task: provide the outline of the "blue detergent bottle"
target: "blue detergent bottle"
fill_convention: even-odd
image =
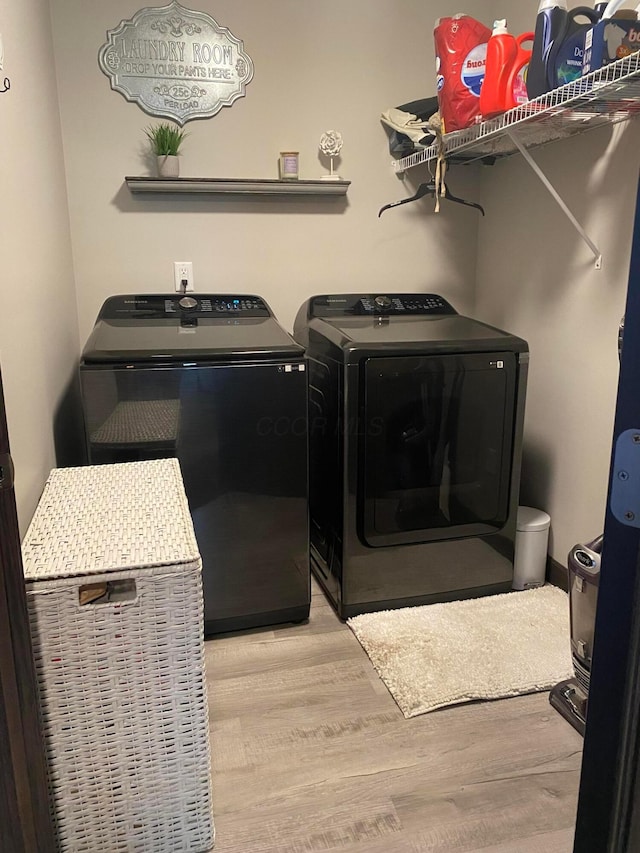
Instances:
[[[532,53],[528,68],[526,84],[528,99],[533,99],[546,93],[553,87],[549,82],[549,57],[551,49],[558,35],[563,31],[567,12],[566,0],[541,0],[537,13]]]
[[[586,35],[589,30],[601,17],[601,13],[592,7],[577,7],[567,12],[563,26],[550,50],[548,65],[550,89],[552,89],[574,81],[582,75],[582,71],[585,41]],[[580,18],[587,20],[580,22]]]

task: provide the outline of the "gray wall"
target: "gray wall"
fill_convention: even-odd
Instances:
[[[629,122],[536,149],[533,156],[603,255],[602,270],[595,270],[593,256],[536,175],[519,155],[481,170],[481,192],[488,214],[480,225],[475,310],[478,317],[527,338],[531,350],[521,502],[545,509],[552,516],[551,543],[553,556],[563,564],[572,545],[596,537],[603,527],[618,374],[617,333],[625,304],[640,147],[640,125]],[[514,32],[525,31],[530,25],[521,3],[509,13]]]
[[[185,200],[132,197],[123,182],[124,176],[151,173],[142,129],[154,120],[113,90],[97,65],[97,53],[107,31],[141,7],[130,1],[51,0],[76,271],[81,338],[85,340],[103,299],[117,292],[171,290],[174,260],[192,260],[197,290],[257,292],[266,298],[286,326],[291,328],[297,308],[309,294],[326,291],[428,289],[445,291],[462,310],[471,307],[475,272],[477,213],[455,208],[436,216],[429,201],[376,218],[380,206],[409,194],[426,172],[408,174],[406,186],[392,173],[386,133],[378,119],[382,110],[434,93],[433,28],[437,6],[432,2],[381,0],[373,6],[366,0],[336,2],[202,0],[193,7],[207,12],[241,39],[256,68],[245,96],[207,120],[191,121],[181,160],[181,176],[275,178],[280,150],[300,150],[300,177],[317,178],[327,169],[318,156],[318,141],[323,130],[338,129],[345,139],[339,173],[352,182],[346,203],[313,200],[239,201],[210,197]],[[456,181],[456,190],[474,192],[475,175],[470,171]],[[468,6],[484,9],[489,4],[475,2]]]
[[[124,175],[151,173],[142,129],[154,120],[111,90],[96,61],[105,33],[142,6],[119,0],[110,3],[52,0],[53,45],[45,0],[0,0],[6,72],[12,79],[12,92],[1,97],[7,130],[2,171],[7,208],[2,232],[6,310],[0,317],[0,347],[23,528],[59,447],[58,465],[73,459],[77,427],[63,403],[74,376],[77,358],[103,299],[117,292],[171,291],[173,260],[193,260],[198,291],[259,291],[289,329],[301,300],[315,291],[430,289],[444,293],[458,309],[527,337],[532,348],[531,379],[526,418],[523,500],[551,512],[553,557],[563,562],[571,544],[596,534],[602,525],[617,375],[616,329],[623,311],[637,170],[638,125],[603,131],[545,148],[535,155],[604,253],[603,269],[596,272],[589,252],[520,156],[488,167],[452,168],[449,181],[456,192],[483,201],[488,216],[446,205],[436,216],[428,199],[377,217],[379,206],[409,194],[428,173],[425,166],[396,178],[379,116],[382,109],[434,93],[433,25],[442,4],[404,0],[364,2],[309,4],[294,0],[195,3],[242,39],[255,64],[255,76],[243,98],[210,120],[190,122],[181,165],[185,177],[276,177],[278,151],[291,148],[301,151],[301,178],[313,178],[323,173],[316,146],[323,129],[339,129],[345,141],[339,172],[352,183],[345,202],[153,198],[131,196],[123,182]],[[520,0],[508,9],[513,33],[532,27],[537,3]],[[502,11],[495,2],[468,2],[464,10],[489,23]],[[65,163],[60,142],[59,98]],[[76,282],[74,291],[70,233]]]
[[[0,25],[4,46],[4,72],[11,80],[11,90],[1,95],[3,139],[0,166],[3,212],[0,233],[3,306],[0,315],[0,365],[2,369],[10,439],[16,471],[16,494],[21,527],[23,534],[39,497],[47,474],[56,465],[56,449],[62,463],[73,459],[78,432],[73,414],[74,384],[79,343],[64,168],[48,0],[0,0]]]

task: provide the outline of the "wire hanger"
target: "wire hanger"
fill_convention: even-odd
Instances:
[[[484,216],[485,214],[484,208],[479,204],[456,196],[451,193],[444,181],[440,182],[441,191],[438,191],[438,186],[435,180],[420,184],[413,196],[385,205],[378,212],[379,218],[385,210],[415,201],[427,195],[431,195],[435,196],[438,203],[441,198],[451,202],[475,208]],[[438,207],[435,208],[437,213]]]

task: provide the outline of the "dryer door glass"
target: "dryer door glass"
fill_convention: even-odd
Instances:
[[[361,482],[359,513],[361,535],[367,545],[380,546],[480,535],[498,531],[507,523],[512,459],[517,364],[515,353],[497,352],[432,356],[369,358],[364,364],[364,393],[361,402],[360,446]]]

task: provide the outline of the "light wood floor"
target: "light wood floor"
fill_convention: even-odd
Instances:
[[[225,635],[205,643],[211,722],[216,853],[313,853],[327,850],[348,853],[404,853],[410,851],[484,851],[488,853],[567,853],[571,851],[581,756],[582,738],[549,706],[547,693],[458,706],[405,720],[350,630],[339,620],[315,584],[309,624]]]

